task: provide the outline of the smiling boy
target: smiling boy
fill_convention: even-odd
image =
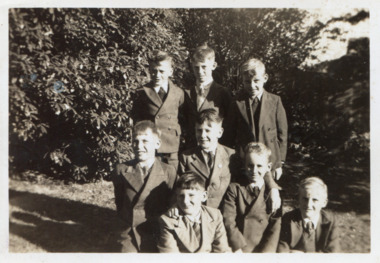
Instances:
[[[245,176],[241,177],[238,183],[232,183],[228,188],[224,201],[222,210],[229,243],[234,252],[276,252],[280,233],[281,223],[281,208],[272,214],[266,203],[268,192],[264,182],[264,177],[271,169],[270,156],[271,152],[263,143],[249,143],[245,149]]]
[[[176,188],[176,201],[180,214],[176,219],[163,214],[160,219],[160,237],[158,245],[159,251],[165,253],[174,252],[191,253],[214,252],[220,253],[231,251],[228,246],[226,233],[221,214],[219,210],[202,205],[207,199],[207,193],[205,190],[204,179],[192,173],[187,173],[178,180]]]
[[[160,133],[155,124],[150,121],[141,121],[134,126],[133,131],[132,147],[136,158],[123,164],[118,164],[114,170],[113,179],[116,206],[122,229],[119,242],[121,246],[121,252],[157,252],[157,238],[159,229],[158,224],[158,217],[168,209],[172,190],[176,177],[176,172],[173,166],[160,162],[155,156],[156,150],[161,146],[160,137]]]
[[[278,252],[288,252],[292,253],[299,252],[340,252],[340,245],[338,228],[333,214],[322,209],[326,207],[328,201],[327,192],[327,187],[321,179],[317,177],[309,177],[301,181],[299,188],[299,208],[287,213],[283,217],[283,223],[281,231],[280,241],[278,247]]]

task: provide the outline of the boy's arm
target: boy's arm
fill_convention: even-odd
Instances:
[[[235,251],[244,247],[247,245],[246,241],[243,235],[239,230],[236,224],[237,213],[236,200],[237,196],[232,187],[234,185],[230,185],[227,190],[226,194],[224,198],[223,207],[222,212],[223,210],[223,216],[226,229],[229,242],[231,246],[233,251]]]
[[[282,253],[289,253],[291,252],[290,243],[291,235],[290,222],[289,215],[288,217],[286,213],[282,218],[280,234],[279,243],[278,242],[277,252]]]
[[[275,253],[277,249],[279,241],[280,234],[281,228],[281,221],[282,209],[278,209],[277,211],[270,216],[268,225],[264,233],[260,243],[261,251],[261,252],[268,253]]]
[[[117,210],[118,215],[119,214],[122,208],[123,199],[124,193],[123,176],[121,174],[121,164],[117,164],[112,174],[112,181],[114,186],[115,202]]]
[[[228,244],[227,236],[225,227],[223,223],[223,218],[219,210],[218,209],[217,229],[216,227],[215,236],[212,245],[212,252],[217,253],[231,252],[231,249]]]
[[[177,242],[174,237],[165,221],[161,218],[159,218],[160,233],[159,240],[157,246],[160,253],[178,253],[180,252],[178,247]]]
[[[288,125],[287,120],[286,113],[282,103],[281,98],[279,98],[277,105],[276,118],[277,134],[277,138],[279,142],[280,153],[281,157],[281,162],[285,162],[287,150],[288,129]],[[281,167],[281,163],[277,163],[279,164],[272,164],[276,167],[273,168],[277,168]]]
[[[224,130],[223,135],[220,140],[220,143],[227,146],[231,148],[235,148],[236,130],[236,124],[237,112],[238,110],[236,106],[236,103],[232,102],[228,109],[228,114],[227,112],[226,118],[223,122],[223,128]]]
[[[272,213],[279,209],[281,206],[281,198],[279,192],[280,189],[281,191],[281,188],[273,179],[271,172],[267,172],[264,177],[264,179],[266,187],[270,190],[269,195],[267,206],[268,204],[271,209],[271,211]]]

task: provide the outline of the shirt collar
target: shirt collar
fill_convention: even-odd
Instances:
[[[200,216],[201,218],[201,211],[199,211],[199,213],[194,217],[190,215],[185,215],[186,218],[192,223],[201,223]]]
[[[264,180],[262,180],[257,183],[251,183],[250,185],[252,188],[256,186],[259,188],[260,191],[263,186],[264,182]]]
[[[196,88],[198,91],[202,89],[205,90],[209,88],[210,88],[211,85],[213,81],[212,77],[211,79],[207,80],[201,84],[197,81]]]
[[[158,93],[161,87],[162,87],[167,94],[168,90],[168,82],[165,83],[161,86],[154,87],[154,89],[156,92],[157,93]]]
[[[151,168],[153,165],[155,161],[154,157],[153,159],[149,160],[147,160],[145,164],[140,163],[142,162],[138,163],[139,167],[146,170],[146,171],[150,169],[151,169]]]
[[[206,151],[202,149],[201,151],[203,156],[207,156],[208,159],[208,153],[212,153],[215,157],[216,152],[217,148],[216,150],[217,146],[213,151],[206,152]]]
[[[317,226],[319,219],[320,215],[318,213],[318,217],[317,215],[316,217],[312,219],[306,218],[303,219],[303,227],[306,227],[306,225],[310,220],[313,224],[313,228],[316,229],[317,227]]]
[[[263,92],[257,96],[258,100],[261,101],[263,94]],[[250,100],[253,101],[253,99],[251,96]]]

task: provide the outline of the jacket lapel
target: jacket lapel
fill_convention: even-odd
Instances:
[[[197,108],[196,98],[197,94],[196,96],[195,86],[191,86],[191,88],[187,89],[184,90],[185,94],[186,93],[190,100],[193,105],[194,110],[195,109]]]
[[[247,112],[246,99],[241,99],[243,100],[237,100],[236,103],[238,108],[240,112],[243,117],[243,118],[249,127],[252,129],[252,127],[251,127],[249,118],[247,114]]]
[[[298,210],[296,219],[291,221],[291,226],[290,224],[291,230],[291,247],[295,247],[298,243],[301,237],[303,232],[302,219],[301,215],[299,210]]]
[[[201,214],[201,220],[202,224],[201,225],[201,236],[202,234],[201,243],[199,249],[200,252],[208,250],[207,249],[209,241],[210,242],[209,238],[211,237],[212,239],[214,236],[213,232],[214,233],[213,229],[214,227],[212,223],[214,220],[208,212],[202,207]]]
[[[177,221],[174,225],[174,230],[182,244],[185,246],[188,251],[192,253],[196,251],[199,247],[199,242],[196,237],[194,231],[192,231],[191,226],[187,220],[185,224],[185,220],[184,216],[180,216]]]
[[[214,101],[213,103],[213,98],[215,98],[219,95],[214,93],[218,92],[216,90],[217,88],[215,82],[213,81],[209,88],[208,93],[204,101],[200,107],[199,110],[199,112],[205,109],[214,108],[215,108]]]
[[[254,196],[250,195],[250,203],[251,207],[252,208],[248,209],[247,214],[255,214],[255,211],[262,208],[263,204],[265,207],[264,195],[265,189],[265,185],[263,185],[260,191],[258,196],[257,197],[255,201],[254,198],[255,200]],[[251,202],[254,201],[254,203]],[[264,211],[266,210],[265,208]],[[247,191],[248,193],[248,190]]]
[[[128,166],[127,170],[123,175],[127,182],[128,182],[135,192],[138,192],[141,188],[143,184],[143,182],[140,174],[139,174],[136,166],[137,164],[132,165],[134,166]]]
[[[151,84],[146,85],[148,86],[144,86],[144,90],[148,98],[159,108],[162,106],[162,102],[160,98],[154,89]]]
[[[317,225],[316,233],[317,247],[316,246],[317,251],[322,250],[323,250],[327,241],[327,237],[326,235],[322,235],[322,233],[328,233],[328,229],[330,228],[331,221],[327,220],[329,219],[325,217],[322,211],[321,212],[319,222]]]
[[[263,126],[265,122],[266,116],[270,116],[271,114],[271,110],[272,112],[275,108],[273,104],[274,104],[273,98],[269,96],[268,92],[267,92],[264,90],[263,92],[261,105],[259,121],[259,130],[261,131]],[[264,113],[266,114],[263,114]]]
[[[157,113],[163,110],[175,100],[176,96],[176,92],[175,88],[176,88],[173,83],[169,80],[168,83],[168,91],[165,99],[164,102],[161,102],[161,99],[159,98],[157,93],[155,92],[161,103],[161,106]]]
[[[199,147],[198,146],[196,151],[192,156],[193,161],[191,162],[191,166],[192,166],[203,176],[207,179],[209,178],[209,170],[204,160],[204,158]]]
[[[215,157],[213,170],[211,174],[210,185],[215,184],[215,189],[219,189],[220,188],[222,172],[221,172],[224,165],[228,164],[229,163],[227,154],[223,147],[219,144],[217,146]]]

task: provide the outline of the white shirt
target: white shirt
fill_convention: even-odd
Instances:
[[[199,211],[199,213],[194,217],[190,215],[185,215],[186,218],[190,221],[192,225],[195,223],[199,223],[200,225],[201,221],[200,219],[201,215],[201,211]]]
[[[203,150],[201,151],[205,161],[207,162],[205,163],[208,163],[208,159],[209,157],[208,153],[211,152],[213,155],[215,159],[216,152],[216,148],[212,151],[207,152]]]
[[[315,218],[311,219],[307,218],[303,219],[303,226],[306,228],[307,223],[310,221],[313,223],[313,227],[314,231],[317,227],[317,225],[319,220],[319,216],[320,217],[318,213],[318,216]]]
[[[199,109],[204,102],[206,97],[208,93],[207,91],[208,91],[211,86],[213,82],[213,79],[210,80],[205,82],[204,82],[201,84],[197,84],[195,88],[197,95],[197,108]]]
[[[168,91],[168,82],[166,83],[163,84],[165,85],[154,87],[154,90],[156,91],[157,95],[159,91],[161,87],[162,87],[166,94]]]
[[[257,97],[260,102],[263,94],[263,93],[262,91],[262,93],[256,96]],[[253,102],[253,100],[254,99],[250,98],[251,102]]]
[[[148,160],[144,163],[138,163],[138,165],[141,169],[143,171],[149,171],[153,165],[155,160],[154,157],[152,160]]]
[[[251,183],[250,185],[252,188],[257,186],[259,189],[260,191],[261,189],[262,188],[264,184],[264,180],[262,180],[256,183]]]

